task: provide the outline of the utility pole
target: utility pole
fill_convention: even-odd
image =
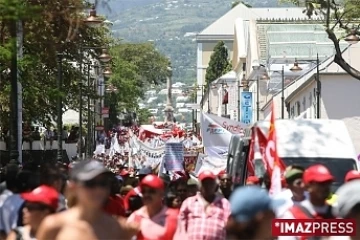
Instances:
[[[282,80],[281,83],[282,88],[281,97],[281,118],[284,119],[285,109],[285,100],[284,96],[285,82],[284,69],[284,65],[282,66],[281,75]]]
[[[63,54],[58,52],[57,57],[58,68],[57,85],[58,92],[57,107],[57,127],[58,131],[57,140],[58,147],[57,152],[57,161],[62,161],[63,157],[63,146],[62,144],[63,140],[63,126],[62,116],[63,112],[62,111],[63,106],[62,103],[62,89],[63,79],[62,66]]]
[[[320,63],[319,60],[319,56],[317,53],[317,57],[316,64],[317,64],[316,68],[316,83],[317,87],[316,90],[317,104],[316,109],[317,107],[317,118],[320,119],[321,117],[320,112],[321,114],[321,85],[320,76],[319,67]]]

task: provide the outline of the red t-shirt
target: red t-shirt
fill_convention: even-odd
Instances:
[[[125,217],[126,215],[125,210],[124,201],[122,197],[115,195],[117,196],[110,196],[108,201],[104,208],[104,211],[109,214],[113,216],[121,216]]]

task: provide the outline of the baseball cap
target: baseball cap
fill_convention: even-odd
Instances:
[[[70,178],[77,181],[88,181],[104,173],[112,173],[106,168],[105,168],[103,164],[95,160],[84,160],[86,161],[81,161],[74,166],[70,173]]]
[[[165,186],[163,180],[157,176],[152,174],[150,174],[148,175],[142,179],[141,184],[140,182],[140,187],[145,186],[147,186],[151,188],[158,189],[164,189]]]
[[[302,178],[304,173],[304,171],[300,169],[296,168],[290,168],[292,167],[285,169],[284,178],[288,181],[295,180],[299,178]]]
[[[152,173],[152,168],[150,167],[145,167],[141,169],[140,169],[137,175],[139,176],[140,175],[147,175]]]
[[[311,182],[323,183],[324,182],[334,181],[334,178],[328,169],[323,165],[317,164],[319,165],[315,165],[308,167],[304,172],[303,177],[303,181],[306,185],[307,184]]]
[[[355,206],[360,203],[360,180],[358,179],[346,183],[341,186],[337,191],[336,193],[337,197],[337,201],[333,205],[332,211],[335,216],[338,217],[343,218],[347,217],[353,208]]]
[[[246,181],[247,184],[259,184],[260,183],[260,179],[256,176],[249,176]]]
[[[345,182],[349,182],[349,181],[357,179],[360,179],[360,172],[355,170],[352,170],[348,172],[345,177]]]
[[[212,172],[208,170],[206,170],[202,172],[199,175],[199,180],[202,181],[206,179],[209,179],[216,180],[217,176]]]
[[[35,203],[40,203],[45,205],[48,206],[55,211],[57,210],[59,201],[59,194],[54,188],[44,185],[42,185],[30,192],[21,194],[21,196],[25,201]]]
[[[230,197],[230,202],[231,214],[234,219],[238,222],[247,222],[254,218],[258,213],[263,212],[269,210],[273,210],[273,211],[282,205],[285,201],[282,199],[271,199],[267,191],[258,186],[243,186],[245,187],[240,187],[236,189]]]

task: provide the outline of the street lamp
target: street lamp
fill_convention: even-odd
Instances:
[[[109,78],[112,76],[112,71],[110,67],[105,67],[103,73],[104,77]]]
[[[320,72],[319,67],[320,65],[319,56],[317,53],[316,64],[316,87],[316,96],[317,100],[316,103],[317,103],[316,110],[316,116],[319,120],[320,118],[320,107],[321,89]],[[294,72],[297,72],[302,70],[302,68],[298,66],[298,63],[296,59],[295,60],[294,65],[290,70]],[[349,43],[352,44],[354,44],[356,40],[354,37],[357,37],[358,40],[356,41],[359,41],[359,39],[354,33],[352,38],[350,35],[348,40],[352,39],[353,43]],[[311,62],[313,61],[308,61]]]
[[[98,55],[98,58],[102,63],[107,63],[112,59],[110,55],[109,54],[107,49],[102,49],[102,53],[99,57]]]
[[[84,22],[87,26],[92,27],[97,27],[101,25],[104,21],[104,20],[98,17],[96,11],[95,6],[92,6],[91,10],[90,10],[88,18],[85,19]]]
[[[290,71],[294,72],[298,72],[303,70],[299,65],[298,61],[297,60],[296,58],[295,61],[293,65],[294,66],[290,68]]]
[[[347,43],[352,44],[357,44],[360,40],[360,38],[356,35],[356,31],[354,30],[353,29],[349,35],[346,35],[348,36],[344,39]]]

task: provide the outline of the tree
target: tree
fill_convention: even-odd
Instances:
[[[350,35],[356,37],[360,36],[360,25],[358,24],[358,20],[360,16],[360,0],[346,0],[342,1],[328,0],[309,0],[305,1],[305,6],[302,1],[296,0],[290,0],[288,1],[296,5],[305,7],[304,12],[309,18],[316,16],[320,16],[323,21],[326,33],[328,34],[328,38],[332,41],[335,49],[335,53],[334,62],[338,64],[343,70],[356,79],[360,80],[360,71],[356,69],[346,62],[342,55],[339,42],[344,38],[344,33],[349,36]],[[343,34],[338,34],[339,30],[341,30]]]
[[[219,41],[214,48],[214,51],[211,56],[210,59],[208,68],[206,70],[206,76],[205,74],[206,83],[209,84],[223,75],[232,70],[232,67],[230,61],[229,63],[228,50],[223,41]]]
[[[19,64],[21,74],[20,78],[23,88],[23,121],[48,123],[52,121],[52,116],[56,116],[56,98],[59,94],[63,95],[65,109],[70,108],[77,109],[79,105],[78,91],[80,79],[85,78],[85,74],[80,73],[78,65],[72,64],[75,62],[79,63],[80,57],[80,46],[104,46],[110,41],[107,37],[107,31],[105,27],[97,29],[87,27],[82,21],[84,17],[82,13],[88,9],[88,5],[81,0],[54,0],[50,1],[44,0],[0,0],[0,70],[9,69],[11,52],[16,51],[12,48],[14,39],[10,37],[11,22],[18,20],[23,20],[24,35],[23,58]],[[10,76],[8,71],[1,71],[0,94],[1,120],[8,120],[9,108]],[[57,66],[56,55],[60,52],[64,53],[63,70],[63,92],[59,92],[56,87]],[[92,89],[84,86],[83,93],[93,98],[95,94]],[[95,56],[96,52],[88,51],[89,55]]]
[[[149,110],[145,108],[143,109],[139,109],[137,112],[139,121],[139,125],[145,124],[149,122],[149,118],[153,115],[149,112]]]
[[[118,112],[125,109],[133,111],[138,109],[138,100],[144,97],[145,91],[149,90],[151,86],[155,84],[164,83],[168,74],[169,60],[155,49],[154,45],[147,43],[140,43],[134,44],[126,43],[122,44],[120,43],[111,48],[113,76],[107,81],[119,90],[107,97],[107,102],[111,109],[111,115],[116,117]],[[111,121],[114,122],[115,118]]]
[[[232,8],[233,8],[237,6],[237,5],[241,3],[241,1],[235,1],[233,2],[232,3],[231,9]]]

